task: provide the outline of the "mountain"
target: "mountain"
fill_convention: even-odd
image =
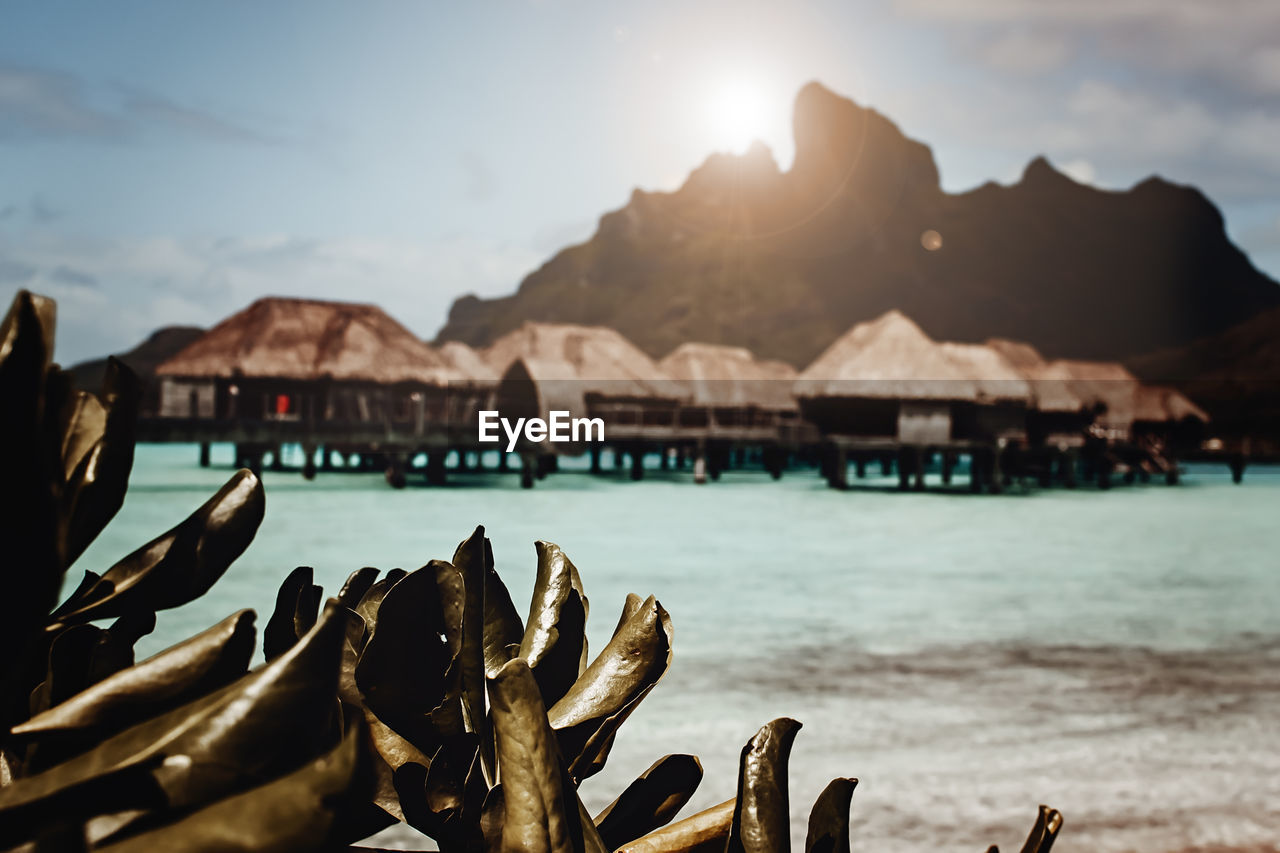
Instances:
[[[138,374],[143,384],[142,410],[146,412],[156,410],[156,393],[151,381],[157,366],[183,349],[203,334],[205,330],[199,327],[183,326],[170,326],[157,329],[145,340],[127,352],[115,356]],[[81,362],[69,368],[75,388],[96,392],[100,390],[105,373],[107,358],[102,358]]]
[[[673,193],[634,191],[626,206],[603,216],[592,239],[561,251],[524,279],[513,296],[484,300],[468,295],[456,301],[438,338],[483,346],[529,319],[613,326],[652,355],[660,357],[687,340],[744,346],[761,356],[803,367],[848,328],[896,307],[937,339],[977,342],[994,336],[1028,341],[1049,358],[1118,359],[1190,343],[1218,333],[1280,303],[1280,288],[1227,239],[1219,210],[1197,190],[1152,177],[1126,191],[1107,191],[1076,183],[1039,157],[1030,163],[1019,181],[1007,187],[991,183],[961,194],[944,193],[929,147],[908,138],[883,116],[811,82],[797,96],[792,120],[796,151],[793,167],[784,173],[761,144],[740,155],[714,154]]]

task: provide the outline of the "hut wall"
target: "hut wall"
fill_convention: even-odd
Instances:
[[[160,394],[159,413],[161,417],[190,418],[204,418],[211,419],[215,417],[215,383],[211,380],[187,380],[165,377],[160,384]]]
[[[1028,435],[1029,443],[1034,446],[1049,445],[1077,446],[1083,443],[1085,435],[1092,417],[1088,412],[1048,412],[1035,410],[1028,414]]]
[[[947,443],[952,433],[951,405],[945,401],[903,400],[900,404],[898,415],[897,432],[899,440],[905,443],[923,445]]]
[[[898,400],[890,399],[847,397],[817,397],[813,398],[801,398],[800,403],[802,417],[815,425],[822,433],[864,437],[894,438],[898,433],[900,408]]]
[[[953,418],[951,437],[956,439],[988,441],[1002,438],[1021,441],[1027,438],[1027,408],[1020,403],[1003,402],[992,404],[956,403],[952,410]]]

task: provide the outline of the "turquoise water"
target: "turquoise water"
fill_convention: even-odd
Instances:
[[[599,809],[662,753],[698,753],[708,774],[693,806],[710,805],[733,796],[739,749],[761,723],[784,714],[804,721],[791,761],[793,831],[801,844],[809,806],[827,781],[841,774],[862,779],[853,800],[854,846],[866,850],[973,850],[1019,847],[1041,801],[1063,810],[1067,822],[1057,850],[1163,850],[1272,843],[1280,827],[1280,472],[1252,467],[1240,487],[1230,483],[1225,469],[1193,467],[1180,486],[1119,486],[1109,492],[1051,490],[995,497],[895,492],[886,487],[831,492],[812,471],[790,472],[778,483],[757,472],[727,472],[720,482],[696,487],[688,474],[651,472],[645,482],[561,472],[524,492],[513,475],[454,475],[450,487],[389,490],[380,475],[266,473],[267,513],[255,543],[203,600],[160,616],[156,633],[142,642],[148,654],[248,605],[266,622],[279,581],[296,565],[311,565],[330,594],[358,566],[416,568],[432,558],[446,558],[478,522],[487,527],[499,569],[519,607],[531,594],[535,538],[558,542],[581,570],[592,608],[588,631],[593,649],[607,641],[626,592],[654,593],[673,616],[676,652],[671,672],[622,729],[607,770],[582,788],[588,808]],[[228,466],[199,469],[194,446],[140,447],[126,506],[77,566],[100,569],[186,516],[232,474]]]

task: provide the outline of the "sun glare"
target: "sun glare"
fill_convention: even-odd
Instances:
[[[768,100],[761,87],[748,80],[736,80],[722,85],[713,93],[708,113],[712,142],[716,149],[740,153],[746,150],[753,141],[766,135],[770,116]]]

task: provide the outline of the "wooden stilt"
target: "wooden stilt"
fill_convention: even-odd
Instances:
[[[387,467],[385,468],[384,475],[388,484],[394,489],[403,489],[406,484],[406,459],[402,453],[389,454]]]
[[[956,453],[949,451],[944,451],[941,456],[941,478],[943,485],[949,486],[952,481],[952,476],[956,460]]]
[[[536,461],[533,454],[526,453],[522,453],[520,457],[521,459],[521,487],[525,489],[530,489],[534,487],[535,479],[535,471]]]
[[[923,491],[925,487],[925,462],[926,456],[920,448],[913,448],[911,461],[914,475],[913,486],[915,491]]]
[[[199,467],[206,468],[210,467],[211,461],[211,446],[210,442],[201,442],[199,448]]]
[[[509,459],[509,455],[506,450],[498,450],[498,457],[497,470],[500,472],[506,472],[510,469]]]
[[[831,487],[840,490],[847,489],[848,459],[846,448],[835,446],[832,458],[828,482]]]
[[[901,447],[898,452],[897,466],[898,470],[898,488],[904,491],[909,488],[912,471],[912,449],[905,447]]]
[[[1062,460],[1064,485],[1069,489],[1073,489],[1077,487],[1079,474],[1078,470],[1079,466],[1079,460],[1078,453],[1074,450],[1069,450],[1064,453]]]
[[[694,452],[693,472],[695,484],[705,484],[708,478],[707,465],[707,454],[705,445],[699,443]]]
[[[255,447],[247,448],[244,464],[255,476],[261,477],[263,466],[263,452],[261,448]]]
[[[770,445],[762,449],[762,460],[766,469],[774,480],[781,479],[786,461],[786,455],[782,448]]]
[[[445,485],[447,481],[446,459],[447,455],[446,449],[428,452],[426,472],[426,480],[429,485]]]
[[[864,479],[866,476],[866,469],[867,461],[864,455],[860,454],[854,458],[855,476],[859,479]]]
[[[634,446],[630,452],[630,479],[633,481],[641,481],[644,477],[644,459],[645,455],[644,448],[640,446]]]
[[[589,452],[590,458],[590,474],[601,474],[601,456],[602,450],[598,447],[592,447]]]
[[[314,479],[316,475],[316,468],[315,457],[317,447],[313,444],[302,444],[302,450],[304,458],[303,461],[302,474],[304,478],[309,481]]]
[[[970,454],[970,464],[969,487],[971,493],[981,493],[984,483],[984,451],[977,449],[973,449]]]
[[[283,445],[277,444],[271,448],[272,460],[270,466],[270,470],[274,472],[279,472],[284,470],[283,455]]]
[[[1005,477],[1003,471],[1002,458],[1004,448],[997,446],[989,452],[988,484],[991,494],[999,494],[1003,492],[1005,485]]]

